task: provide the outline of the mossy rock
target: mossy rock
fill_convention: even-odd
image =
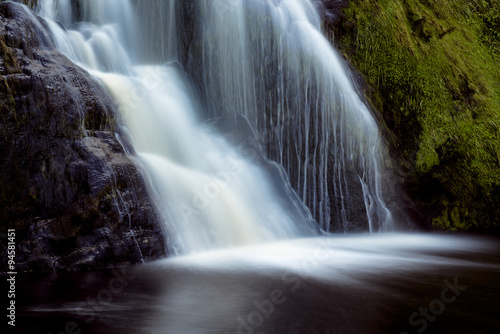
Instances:
[[[395,161],[408,193],[417,206],[419,219],[424,225],[440,230],[465,230],[486,229],[500,226],[499,208],[500,204],[500,91],[499,17],[500,1],[405,0],[401,1],[377,0],[351,0],[343,13],[343,21],[336,29],[335,41],[342,54],[362,73],[373,90],[366,90],[367,96],[382,114],[389,130],[396,140],[390,142]]]

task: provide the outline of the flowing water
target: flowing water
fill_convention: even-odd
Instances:
[[[242,114],[247,117],[263,141],[269,157],[284,166],[294,187],[315,218],[325,230],[329,230],[330,225],[337,226],[336,230],[345,231],[350,230],[354,219],[367,221],[369,231],[387,230],[392,228],[392,216],[383,200],[381,173],[381,152],[379,132],[374,119],[359,97],[340,58],[321,32],[321,22],[313,2],[301,0],[271,1],[206,1],[198,1],[203,20],[199,45],[202,60],[199,69],[202,79],[202,91],[207,101],[209,112],[214,116],[221,115]],[[364,203],[365,209],[364,217],[353,215],[354,207],[362,207]],[[352,199],[358,195],[365,199],[357,202]]]
[[[321,34],[319,17],[313,4],[307,0],[259,1],[190,1],[191,26],[187,27],[179,13],[186,9],[186,2],[169,1],[59,1],[43,0],[38,2],[38,13],[47,19],[57,46],[66,55],[102,81],[119,106],[120,138],[125,146],[133,147],[131,153],[146,171],[151,181],[149,185],[168,237],[167,246],[172,254],[182,254],[218,248],[314,235],[318,233],[316,220],[325,232],[333,225],[347,231],[354,218],[370,231],[391,229],[391,214],[383,200],[380,137],[375,120],[358,96],[333,48]],[[193,35],[189,48],[182,47],[189,32]],[[351,218],[354,208],[362,214]],[[356,204],[352,198],[363,199]],[[250,156],[245,148],[252,147]]]
[[[292,191],[279,194],[268,174],[200,120],[198,105],[184,73],[175,59],[175,36],[172,31],[160,34],[160,40],[152,44],[157,47],[149,52],[170,62],[163,64],[140,64],[141,54],[138,50],[140,23],[134,24],[133,6],[127,1],[80,1],[79,14],[80,22],[70,22],[75,9],[65,2],[40,1],[40,12],[45,18],[68,22],[66,31],[53,21],[49,25],[59,49],[102,81],[119,106],[122,138],[130,143],[140,164],[145,168],[151,181],[149,186],[169,238],[167,245],[171,253],[175,254],[310,235],[318,233],[307,209]],[[171,29],[176,28],[173,13],[174,2],[168,1],[158,8],[161,13],[158,25],[164,24]],[[149,20],[143,29],[153,29]]]

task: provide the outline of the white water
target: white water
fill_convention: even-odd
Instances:
[[[318,15],[308,0],[257,1],[201,0],[194,5],[202,35],[197,37],[202,67],[199,77],[203,80],[202,101],[199,101],[179,63],[175,0],[140,4],[135,8],[127,0],[80,0],[79,13],[68,1],[40,0],[38,13],[47,19],[57,47],[71,59],[88,70],[102,81],[119,106],[121,127],[120,139],[131,144],[138,162],[146,170],[150,180],[149,188],[164,224],[171,252],[180,254],[317,234],[308,211],[287,185],[286,178],[280,179],[281,187],[277,187],[272,175],[280,174],[280,169],[267,166],[274,174],[262,168],[262,159],[246,156],[210,127],[201,122],[201,115],[244,115],[261,136],[265,133],[271,141],[266,154],[285,167],[302,199],[327,230],[330,221],[329,192],[332,187],[340,207],[339,213],[344,224],[350,223],[345,213],[348,197],[346,168],[355,169],[365,205],[369,231],[390,228],[391,216],[382,198],[379,155],[380,139],[375,121],[356,93],[333,49],[320,33]],[[144,13],[136,15],[137,8],[150,14],[144,22]],[[329,157],[332,153],[336,158],[330,167]],[[248,20],[253,18],[258,20],[251,25]]]
[[[316,219],[328,230],[330,223],[340,225],[336,230],[347,231],[353,219],[361,219],[351,213],[354,205],[363,206],[362,201],[353,202],[354,192],[363,193],[369,231],[390,230],[392,226],[392,217],[383,199],[381,161],[381,142],[378,127],[369,111],[360,99],[340,58],[321,32],[319,15],[310,0],[253,1],[206,0],[197,2],[204,19],[201,40],[203,59],[204,92],[208,98],[210,110],[214,116],[240,113],[246,116],[267,144],[267,155],[285,167],[295,188]]]

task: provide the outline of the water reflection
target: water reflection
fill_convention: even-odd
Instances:
[[[375,235],[341,236],[295,240],[260,246],[213,252],[164,260],[127,269],[101,272],[19,276],[23,296],[18,296],[18,332],[66,332],[81,329],[82,333],[339,333],[499,333],[500,323],[496,316],[499,293],[500,256],[498,239],[478,236],[402,234]]]

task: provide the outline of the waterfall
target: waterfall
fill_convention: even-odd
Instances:
[[[240,113],[246,116],[258,133],[269,157],[285,167],[294,187],[325,230],[336,221],[340,226],[339,230],[349,230],[348,224],[353,223],[350,212],[354,205],[362,206],[364,201],[369,229],[373,231],[390,229],[392,224],[391,214],[383,200],[381,181],[381,141],[378,127],[370,112],[360,99],[340,58],[321,32],[321,23],[317,11],[310,0],[255,1],[205,0],[197,2],[203,18],[200,29],[202,56],[203,89],[212,116]],[[356,193],[364,195],[361,203],[350,203]]]
[[[375,120],[357,94],[339,57],[321,33],[319,16],[310,0],[231,0],[167,1],[88,0],[68,1],[39,0],[37,10],[47,21],[57,47],[71,59],[102,81],[120,109],[118,138],[148,175],[148,186],[164,224],[169,252],[176,254],[318,234],[313,217],[327,230],[334,222],[346,227],[349,223],[349,199],[355,190],[363,200],[367,227],[370,231],[388,229],[391,223],[391,216],[382,197],[380,152],[381,140]],[[178,15],[191,10],[190,18]]]

